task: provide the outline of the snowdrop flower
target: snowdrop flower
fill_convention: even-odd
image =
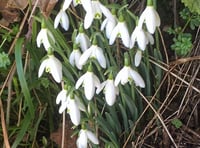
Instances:
[[[44,70],[52,75],[54,79],[57,83],[60,83],[62,79],[62,65],[60,61],[53,55],[48,55],[48,58],[44,60],[41,64],[39,68],[38,77],[41,77],[42,73],[43,75]]]
[[[117,19],[115,14],[112,14],[113,19],[111,20],[108,18],[107,18],[102,22],[101,27],[101,31],[105,30],[103,29],[105,28],[106,33],[106,37],[109,39],[112,32],[114,28],[117,24]]]
[[[56,98],[56,104],[58,104],[67,100],[67,90],[66,89],[62,89],[58,94]]]
[[[79,64],[79,59],[80,61],[81,54],[80,50],[76,47],[75,47],[69,57],[69,61],[72,66],[76,66],[80,71],[82,69],[82,65]]]
[[[152,35],[155,31],[156,27],[159,27],[160,25],[160,18],[157,12],[154,8],[152,2],[152,0],[148,0],[147,4],[148,2],[147,6],[141,15],[139,19],[138,26],[141,27],[142,27],[142,26],[145,21],[148,32],[150,32]]]
[[[146,45],[150,42],[152,44],[154,44],[154,40],[152,35],[148,32],[145,31],[141,28],[137,26],[136,26],[131,36],[130,44],[130,48],[133,48],[135,44],[136,41],[140,49],[144,51],[146,47]]]
[[[75,42],[78,44],[80,44],[81,49],[83,52],[88,49],[91,45],[90,41],[88,36],[84,33],[83,26],[81,25],[79,29],[79,32],[77,36],[76,37]]]
[[[61,102],[61,105],[59,109],[59,112],[60,114],[63,113],[63,112],[67,107],[69,103],[68,99],[67,94],[68,93],[66,89],[62,89],[57,96],[56,100],[56,104],[60,104]]]
[[[57,28],[59,24],[60,23],[63,29],[66,31],[69,29],[69,19],[67,14],[63,8],[62,8],[57,15],[54,21],[54,28]]]
[[[45,28],[44,29],[43,25],[39,33],[38,34],[36,40],[38,49],[41,45],[42,44],[43,44],[46,51],[48,51],[48,50],[51,46],[49,39],[49,37],[51,41],[55,44],[55,39],[53,35],[49,29]]]
[[[99,141],[95,135],[95,134],[90,131],[86,129],[81,129],[79,133],[79,136],[76,143],[78,148],[87,148],[88,138],[92,143],[96,144],[99,144]]]
[[[109,9],[107,8],[102,4],[101,3],[99,0],[93,0],[89,3],[90,2],[84,3],[86,2],[82,3],[82,4],[86,12],[86,14],[84,20],[84,28],[87,29],[90,27],[94,19],[101,19],[102,17],[102,12],[106,17],[107,18],[111,20],[113,19],[112,15]]]
[[[78,89],[81,85],[82,84],[83,84],[85,96],[88,100],[91,100],[93,98],[95,91],[95,87],[98,88],[100,84],[100,80],[98,78],[92,71],[91,65],[90,65],[87,72],[83,75],[80,77],[76,83],[75,88]]]
[[[126,23],[124,20],[124,19],[121,15],[117,24],[112,31],[112,32],[109,39],[109,44],[112,45],[117,37],[121,38],[122,40],[122,42],[128,49],[130,45],[130,37]]]
[[[141,50],[137,50],[137,51],[135,55],[135,66],[138,67],[141,61],[142,57],[142,51]]]
[[[125,53],[125,65],[118,73],[116,77],[114,82],[115,86],[119,86],[117,85],[121,82],[122,85],[125,85],[126,83],[132,81],[130,80],[134,80],[136,86],[138,86],[142,88],[146,87],[145,86],[144,80],[143,79],[138,72],[137,72],[131,68],[129,63],[128,53]]]
[[[91,45],[91,47],[84,52],[80,58],[79,63],[80,65],[84,65],[87,61],[89,58],[93,58],[97,59],[98,62],[102,68],[106,68],[106,61],[105,57],[103,53],[103,50],[99,47],[95,44],[97,43],[93,43],[93,45]]]
[[[114,84],[114,81],[112,77],[112,74],[107,80],[102,83],[101,83],[100,87],[97,88],[96,92],[98,95],[103,88],[104,88],[105,99],[108,105],[111,106],[115,103],[116,97],[116,95],[120,94],[119,93],[119,91],[118,86],[117,88]]]
[[[139,73],[134,70],[129,66],[124,66],[118,73],[115,79],[115,86],[119,86],[117,85],[121,82],[122,85],[124,85],[129,81],[134,80],[135,84],[140,87],[143,88],[145,87],[145,84],[143,79],[140,75]]]

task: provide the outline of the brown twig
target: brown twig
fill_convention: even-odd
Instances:
[[[1,97],[0,100],[0,105],[1,119],[1,123],[3,132],[4,142],[6,148],[10,148],[10,144],[9,143],[7,131],[6,126],[4,114],[3,105]]]

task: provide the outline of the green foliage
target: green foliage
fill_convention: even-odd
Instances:
[[[182,0],[182,1],[185,5],[185,6],[189,8],[191,12],[196,13],[198,13],[200,16],[200,8],[199,10],[200,6],[200,1],[198,0]]]
[[[4,52],[3,52],[1,53],[0,54],[0,68],[8,68],[6,67],[10,65],[10,60],[8,56],[9,55]]]
[[[172,125],[173,125],[178,129],[184,124],[181,122],[182,121],[177,118],[176,118],[171,121]]]
[[[181,12],[180,10],[180,14],[181,18],[188,22],[191,29],[193,30],[200,25],[200,14],[195,13],[191,13],[188,8],[184,8]]]
[[[171,45],[172,50],[174,50],[178,56],[184,56],[190,52],[192,48],[192,35],[189,33],[182,33],[178,34],[178,36],[173,38],[174,44]]]

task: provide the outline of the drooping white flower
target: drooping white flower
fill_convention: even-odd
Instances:
[[[77,148],[87,148],[88,138],[92,143],[96,144],[99,144],[99,141],[94,133],[86,129],[81,129],[79,133],[79,136],[76,143],[77,144]]]
[[[152,34],[155,32],[156,27],[159,27],[160,25],[160,18],[157,12],[154,8],[153,6],[148,5],[145,9],[141,15],[139,19],[138,26],[141,28],[144,22],[145,22],[148,32]]]
[[[91,45],[89,38],[84,32],[82,25],[81,25],[79,29],[79,31],[78,35],[77,35],[75,40],[76,44],[80,44],[81,49],[83,52],[88,49]]]
[[[115,79],[115,86],[119,86],[117,85],[121,82],[122,85],[124,85],[129,81],[134,80],[136,86],[138,86],[142,88],[146,87],[145,86],[144,80],[143,79],[140,75],[139,73],[134,70],[129,66],[124,66],[118,73]]]
[[[116,95],[120,94],[119,93],[119,90],[117,86],[114,85],[114,80],[112,79],[107,79],[107,80],[102,83],[101,83],[100,87],[97,88],[96,92],[98,95],[103,88],[104,88],[105,99],[108,105],[112,106],[115,102],[116,100]]]
[[[90,27],[94,19],[101,19],[102,17],[102,12],[106,17],[107,18],[111,20],[113,19],[112,15],[109,9],[107,8],[102,4],[101,3],[99,0],[92,0],[91,2],[83,3],[82,4],[86,12],[86,14],[84,20],[84,28],[87,29]]]
[[[62,8],[57,15],[54,21],[54,28],[57,28],[59,24],[60,23],[63,29],[66,31],[69,29],[69,19],[67,14],[63,8]]]
[[[38,75],[38,77],[41,77],[42,73],[43,75],[44,70],[52,75],[54,79],[57,83],[60,83],[62,79],[62,65],[60,61],[53,55],[48,55],[48,58],[44,60],[41,64],[39,68]]]
[[[79,64],[80,56],[81,58],[81,53],[79,49],[73,49],[73,50],[69,57],[69,61],[72,66],[76,66],[80,71],[82,69],[82,65]]]
[[[103,50],[95,44],[92,44],[94,45],[90,45],[92,46],[84,52],[80,58],[79,63],[80,65],[84,65],[87,61],[89,58],[93,58],[97,59],[98,62],[102,68],[106,68],[106,61],[105,57],[103,53]]]
[[[117,24],[112,31],[112,32],[109,39],[109,44],[112,45],[117,37],[118,37],[122,39],[122,43],[124,44],[124,47],[125,45],[128,49],[130,45],[130,37],[126,23],[123,18],[120,18]]]
[[[46,51],[48,51],[48,50],[51,46],[49,39],[54,43],[51,44],[55,44],[55,39],[53,35],[49,29],[45,28],[41,28],[40,32],[38,34],[36,39],[37,45],[37,47],[40,47],[42,43]]]
[[[111,20],[108,18],[104,18],[106,19],[102,22],[101,27],[101,31],[105,30],[103,29],[105,28],[106,33],[106,37],[109,39],[112,32],[114,28],[117,24],[117,19],[115,15],[112,15],[113,19]]]
[[[95,88],[98,88],[100,84],[100,82],[98,78],[93,72],[89,71],[88,70],[85,74],[80,77],[76,83],[75,88],[78,89],[81,85],[82,84],[83,84],[85,96],[88,100],[91,100],[93,97],[95,92]]]
[[[60,104],[61,102],[61,105],[59,109],[59,112],[60,114],[63,113],[63,112],[67,107],[69,103],[67,94],[67,90],[66,89],[62,89],[57,96],[56,100],[56,104]]]
[[[135,61],[134,59],[135,63],[135,66],[138,67],[141,61],[142,57],[142,51],[141,50],[137,50],[136,54],[135,55]]]
[[[67,100],[67,90],[66,89],[62,89],[58,94],[56,98],[56,104],[62,103],[63,102]]]
[[[130,44],[130,48],[133,48],[135,44],[136,41],[140,49],[144,51],[146,47],[146,46],[150,41],[150,44],[154,44],[154,40],[152,35],[148,32],[145,31],[141,28],[137,26],[136,26],[131,36]]]

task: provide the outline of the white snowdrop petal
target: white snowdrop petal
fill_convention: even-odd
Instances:
[[[65,0],[63,4],[63,7],[62,8],[64,11],[69,8],[70,4],[71,4],[72,0]]]
[[[48,65],[51,69],[50,68],[50,73],[51,73],[53,77],[56,82],[60,83],[62,79],[62,64],[61,63],[56,57],[52,56],[49,58],[49,63],[48,64],[50,65]]]
[[[57,28],[60,22],[62,15],[61,9],[58,14],[56,16],[54,22],[54,28]]]
[[[90,56],[91,56],[93,50],[91,49],[93,48],[90,48],[86,50],[81,56],[79,60],[79,64],[81,65],[85,65],[85,64]]]
[[[103,31],[106,26],[107,22],[108,24],[108,19],[107,18],[105,19],[104,20],[101,24],[100,30]]]
[[[117,27],[116,25],[114,29],[113,29],[109,39],[109,45],[112,45],[114,42],[119,32],[119,28],[120,30],[119,25],[117,25]]]
[[[41,47],[40,46],[42,43],[44,33],[44,29],[41,29],[39,33],[38,34],[36,39],[37,47]]]
[[[73,124],[77,126],[78,125],[80,124],[80,111],[77,104],[76,103],[74,99],[70,99],[70,102],[68,107],[70,118]]]
[[[82,2],[82,5],[84,9],[86,12],[90,12],[91,14],[92,10],[92,7],[91,0],[84,0],[84,2]]]
[[[116,25],[116,22],[113,22],[109,21],[106,26],[106,35],[108,39],[109,39],[112,32]]]
[[[79,33],[76,38],[76,43],[80,43],[81,50],[83,51],[83,52],[87,50],[91,45],[90,41],[88,37],[85,33]]]
[[[123,44],[128,48],[130,44],[130,36],[126,25],[125,22],[120,22],[120,33]]]
[[[95,134],[88,130],[86,132],[88,138],[91,142],[95,144],[99,144],[99,140],[97,138]]]
[[[84,19],[84,28],[87,29],[90,27],[93,21],[94,17],[94,13],[93,12],[91,13],[92,12],[87,12]]]
[[[98,1],[99,5],[100,8],[102,12],[106,17],[106,19],[107,17],[109,21],[113,21],[114,22],[112,14],[108,8],[103,5]]]
[[[148,40],[152,46],[154,43],[154,39],[152,35],[148,32],[146,32],[146,37],[147,35]]]
[[[102,50],[100,47],[97,47],[96,51],[95,55],[96,53],[96,57],[99,64],[100,64],[102,68],[106,68],[106,60]]]
[[[39,68],[38,74],[38,78],[39,76],[40,78],[43,73],[47,65],[48,61],[48,59],[45,59],[41,64]]]
[[[59,113],[62,114],[66,109],[68,105],[68,103],[69,102],[66,101],[62,102],[60,108],[59,109]]]
[[[82,65],[79,64],[79,61],[81,56],[81,52],[78,50],[76,50],[75,52],[74,59],[75,57],[74,61],[75,59],[75,64],[78,69],[81,70],[82,69]]]
[[[94,86],[98,88],[100,86],[100,82],[99,78],[95,75],[93,73],[92,77],[93,77]]]
[[[59,104],[61,102],[66,101],[67,97],[66,94],[67,96],[67,91],[64,89],[60,91],[56,98],[56,104]]]
[[[89,100],[91,100],[93,97],[95,92],[95,88],[93,78],[93,73],[91,72],[87,72],[87,76],[85,77],[84,84],[84,89],[85,97]]]
[[[97,87],[96,92],[96,94],[98,94],[102,91],[105,86],[107,82],[108,81],[105,81],[98,86],[100,87]]]
[[[84,129],[80,130],[79,135],[79,136],[76,143],[78,148],[87,148],[87,137],[86,130],[82,130]]]
[[[65,13],[67,12],[63,12],[62,15],[61,21],[61,25],[65,30],[66,32],[69,28],[69,19],[67,14]]]
[[[76,98],[74,98],[77,104],[79,109],[82,111],[86,111],[85,105],[81,102],[77,96],[74,97]]]
[[[121,79],[124,75],[124,68],[122,68],[118,73],[116,76],[114,83],[116,87],[117,85],[118,87],[118,85],[121,80]]]
[[[113,80],[107,80],[107,83],[105,87],[105,98],[108,105],[111,106],[113,105],[116,99],[116,95],[115,88]]]
[[[135,55],[135,66],[138,67],[141,61],[142,56],[142,52],[139,50],[138,49]]]
[[[137,41],[139,48],[144,51],[146,47],[146,46],[148,43],[148,39],[144,31],[143,30],[139,30],[138,32]]]
[[[137,87],[138,86],[142,88],[146,87],[145,86],[144,80],[143,79],[138,72],[134,71],[135,70],[130,69],[130,71],[129,71],[131,76],[134,81]]]
[[[69,57],[69,61],[72,66],[75,66],[75,50],[73,50],[70,55]]]
[[[81,76],[76,83],[75,88],[78,89],[80,87],[84,80],[86,76],[86,74],[85,74]]]

